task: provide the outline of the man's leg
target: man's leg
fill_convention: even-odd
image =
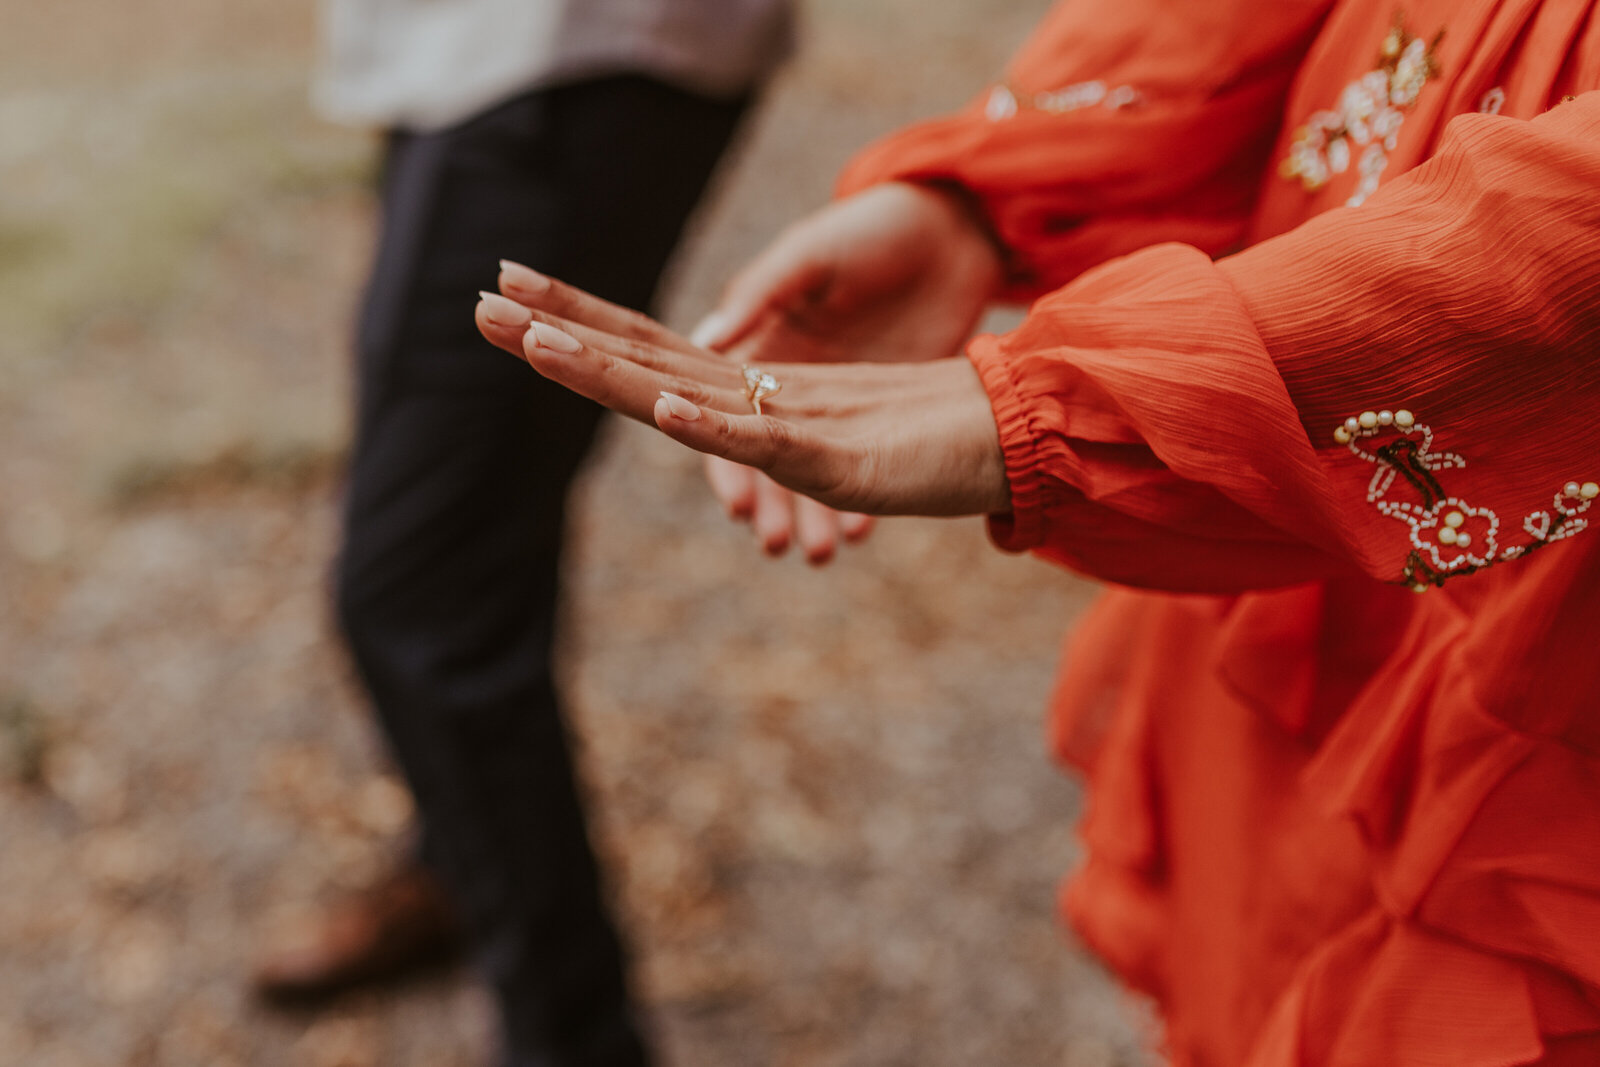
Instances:
[[[383,242],[364,310],[360,349],[360,414],[339,577],[339,609],[357,665],[419,805],[425,858],[449,886],[503,1009],[509,1058],[513,1064],[636,1064],[646,1059],[630,1018],[621,948],[604,908],[549,664],[567,489],[594,433],[598,411],[480,340],[471,319],[477,289],[493,289],[498,257],[514,258],[634,307],[647,304],[667,256],[738,118],[740,104],[707,101],[640,78],[623,76],[535,93],[445,132],[394,137],[385,182]]]

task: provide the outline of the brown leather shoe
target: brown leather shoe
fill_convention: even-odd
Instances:
[[[451,961],[460,953],[460,934],[451,904],[434,877],[420,866],[407,866],[375,885],[336,903],[275,934],[259,956],[252,978],[257,995],[274,1003],[304,1003],[320,1000],[357,986],[393,979],[413,971]]]

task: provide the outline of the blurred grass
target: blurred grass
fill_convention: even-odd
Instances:
[[[366,139],[317,123],[305,109],[303,71],[277,74],[174,79],[125,91],[110,110],[102,93],[61,91],[9,97],[0,116],[6,147],[0,150],[0,320],[8,325],[0,345],[0,362],[61,358],[73,333],[107,311],[148,320],[178,293],[201,249],[240,215],[292,210],[285,202],[358,188],[371,180],[373,154]]]
[[[37,459],[54,467],[49,493],[74,492],[83,503],[118,507],[202,485],[244,484],[297,490],[327,474],[343,449],[346,421],[341,316],[352,295],[352,263],[367,247],[363,230],[377,155],[372,137],[317,121],[307,108],[304,64],[259,63],[148,77],[109,89],[104,84],[0,90],[0,419],[9,420]]]
[[[285,440],[273,442],[251,440],[230,443],[203,457],[167,454],[156,452],[135,455],[104,473],[99,495],[114,507],[129,509],[221,487],[237,488],[252,487],[298,494],[333,478],[342,455],[322,442]]]
[[[41,712],[35,703],[21,693],[0,691],[0,777],[25,785],[35,785],[41,780],[47,747],[47,729]]]

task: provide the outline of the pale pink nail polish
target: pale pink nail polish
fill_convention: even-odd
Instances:
[[[673,417],[682,421],[690,422],[700,420],[701,412],[697,406],[684,398],[662,390],[660,395],[665,401],[669,410]]]
[[[495,324],[508,327],[527,327],[532,319],[532,314],[526,307],[499,294],[480,290],[480,298],[486,318]]]
[[[550,278],[516,262],[503,259],[499,261],[502,281],[531,294],[542,293],[550,287]]]
[[[583,347],[581,342],[558,328],[542,322],[534,322],[530,330],[538,347],[562,354],[575,354],[582,351]]]

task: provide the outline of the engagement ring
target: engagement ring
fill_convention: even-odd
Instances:
[[[763,414],[762,401],[775,395],[781,391],[782,385],[772,374],[754,366],[742,365],[744,393],[757,415]]]

